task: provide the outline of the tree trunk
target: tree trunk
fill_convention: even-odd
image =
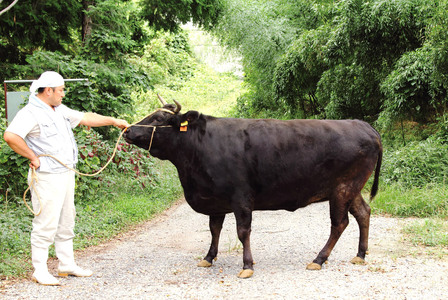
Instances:
[[[85,12],[90,10],[90,6],[94,6],[95,2],[94,0],[85,0],[81,3],[83,3],[82,23],[82,40],[84,44],[89,36],[90,36],[92,29],[92,21],[90,17]]]

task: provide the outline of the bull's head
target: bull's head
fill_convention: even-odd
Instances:
[[[168,104],[158,95],[159,98],[163,105],[163,107],[158,109],[139,122],[128,127],[123,136],[128,143],[133,144],[139,147],[150,151],[152,155],[163,159],[166,154],[163,153],[178,140],[176,137],[181,131],[182,124],[186,121],[199,116],[199,112],[189,112],[185,114],[179,114],[181,106],[178,102],[174,100],[175,104]]]

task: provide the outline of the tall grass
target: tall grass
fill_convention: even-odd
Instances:
[[[396,184],[384,186],[371,204],[374,213],[391,215],[401,217],[416,217],[420,218],[435,217],[448,219],[448,186],[437,184],[429,184],[424,187],[404,188],[403,186]]]

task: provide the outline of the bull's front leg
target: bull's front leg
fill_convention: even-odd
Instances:
[[[209,225],[212,238],[211,244],[208,252],[206,256],[203,260],[198,263],[198,267],[208,267],[212,266],[212,263],[214,259],[216,260],[218,249],[219,239],[225,217],[225,213],[224,215],[214,215],[209,217]]]
[[[249,209],[242,209],[238,210],[235,210],[235,215],[237,226],[237,231],[239,239],[243,245],[243,269],[239,272],[238,277],[241,278],[248,278],[252,276],[254,272],[253,267],[253,259],[251,251],[250,242],[251,227],[252,215],[252,211]]]

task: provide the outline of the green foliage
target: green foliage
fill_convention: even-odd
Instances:
[[[167,102],[172,102],[172,99],[176,99],[182,106],[182,112],[186,112],[189,110],[198,110],[202,113],[220,117],[226,117],[232,114],[235,106],[237,97],[244,91],[241,81],[230,74],[225,73],[221,74],[215,72],[210,68],[200,64],[195,70],[194,76],[188,81],[184,83],[180,89],[173,88],[169,85],[159,85],[155,87],[155,93],[148,93],[147,97],[138,102],[138,115],[142,117],[151,112],[157,107],[161,107],[157,99],[156,92],[162,95]]]
[[[445,184],[448,172],[448,145],[445,141],[433,138],[426,139],[428,140],[417,142],[412,142],[395,150],[386,150],[384,153],[384,163],[382,167],[381,174],[382,181],[386,185],[397,184],[405,188],[412,188],[417,187],[422,188],[429,184]]]
[[[98,1],[86,11],[86,16],[91,19],[92,24],[90,29],[91,33],[85,37],[85,44],[83,48],[84,56],[90,60],[97,62],[104,62],[111,60],[120,61],[125,58],[123,55],[133,51],[139,45],[138,42],[147,41],[149,32],[144,30],[143,21],[138,17],[139,11],[134,1],[119,2],[111,0]]]
[[[30,265],[24,265],[23,260],[30,256],[30,235],[32,218],[29,212],[13,203],[8,206],[4,205],[0,201],[0,280],[4,279],[3,276],[7,276],[12,274],[19,275],[25,275],[30,269]]]
[[[295,41],[291,45],[282,57],[278,60],[273,80],[274,84],[275,93],[278,99],[284,99],[286,105],[294,110],[298,109],[303,113],[303,117],[307,117],[322,114],[324,106],[317,102],[316,93],[317,85],[323,73],[328,67],[324,59],[323,48],[327,41],[329,26],[320,26],[319,28],[306,31]]]
[[[327,46],[326,56],[330,66],[329,70],[323,73],[317,90],[319,102],[326,106],[327,118],[358,118],[371,120],[376,118],[381,110],[381,104],[384,99],[379,87],[385,76],[393,70],[394,63],[406,52],[422,46],[423,42],[425,23],[428,18],[428,1],[385,1],[381,0],[372,2],[356,1],[343,1],[340,5],[340,16],[334,20],[336,26],[330,36]]]
[[[368,2],[357,0],[341,1],[339,9],[341,14],[339,19],[335,20],[341,29],[336,36],[342,42],[334,43],[335,47],[329,51],[344,60],[354,61],[361,64],[377,69],[381,72],[381,66],[390,67],[402,54],[417,48],[423,44],[424,40],[424,32],[427,20],[431,15],[431,7],[434,1],[424,0],[397,0],[393,1],[383,0],[379,0]]]
[[[444,93],[436,95],[438,97],[445,98],[445,102],[447,101],[448,81],[448,5],[448,1],[439,1],[438,6],[434,14],[429,23],[428,29],[429,43],[433,49],[432,56],[433,54],[432,60],[434,63],[433,84],[436,86],[443,86]]]
[[[325,118],[336,119],[345,119],[349,118],[366,119],[370,116],[374,115],[378,111],[379,105],[377,98],[376,85],[372,79],[373,74],[362,66],[353,64],[348,66],[341,64],[324,72],[321,77],[316,92],[319,103],[325,109]]]
[[[244,96],[240,102],[243,106],[242,111],[252,112],[257,115],[264,110],[273,111],[277,109],[287,112],[290,117],[357,118],[375,121],[383,110],[397,114],[405,111],[395,109],[399,102],[406,112],[406,116],[423,117],[417,120],[429,120],[431,116],[443,114],[446,109],[447,54],[446,31],[447,1],[411,0],[378,0],[367,2],[359,0],[329,1],[269,1],[257,0],[241,2],[234,0],[229,0],[215,31],[224,43],[240,51],[250,93]],[[393,118],[392,114],[385,113],[383,118]],[[414,110],[420,110],[417,115]]]
[[[18,2],[14,7],[0,17],[0,60],[4,62],[16,63],[23,64],[26,55],[31,53],[40,47],[44,47],[50,51],[67,51],[74,40],[71,29],[76,28],[79,24],[79,14],[82,7],[80,1],[73,0],[61,1],[54,0],[44,1],[23,0]]]
[[[253,0],[249,1],[227,0],[226,4],[220,20],[213,33],[220,39],[222,43],[240,52],[242,56],[242,61],[245,74],[245,80],[251,87],[251,94],[254,98],[249,103],[245,102],[246,105],[253,106],[256,111],[271,110],[275,110],[278,106],[275,99],[272,87],[273,83],[272,76],[274,74],[276,61],[291,42],[297,30],[293,25],[293,21],[292,16],[296,13],[296,9],[288,10],[294,5],[281,6],[285,2],[280,0],[273,1]]]
[[[143,7],[142,12],[143,17],[148,20],[151,26],[158,30],[178,31],[180,24],[184,24],[191,21],[197,25],[206,28],[211,28],[215,23],[222,9],[222,0],[142,0],[141,2]]]
[[[29,166],[29,160],[15,153],[6,143],[3,138],[3,135],[6,128],[6,119],[1,118],[0,121],[0,203],[6,203],[8,196],[8,202],[12,201],[13,203],[20,199],[27,186],[27,178]]]
[[[433,78],[434,72],[434,64],[432,52],[434,50],[427,47],[423,47],[411,52],[404,54],[397,63],[395,69],[381,84],[381,88],[385,96],[383,116],[392,121],[403,119],[408,120],[415,120],[420,122],[435,121],[434,117],[445,111],[447,99],[442,99],[437,95],[447,94],[442,85],[437,85]]]
[[[76,198],[86,201],[95,201],[105,196],[98,193],[99,186],[108,187],[114,187],[117,183],[117,177],[113,174],[120,174],[120,178],[124,176],[128,179],[127,184],[137,190],[148,189],[152,189],[159,180],[157,174],[153,172],[154,159],[150,157],[149,153],[142,149],[121,141],[114,143],[108,141],[104,141],[99,133],[94,130],[87,130],[84,128],[80,128],[75,131],[75,135],[78,145],[80,161],[77,166],[78,171],[82,173],[91,174],[96,172],[104,166],[113,154],[115,147],[117,147],[116,153],[112,161],[104,171],[97,176],[93,177],[89,176],[76,176]]]
[[[192,75],[192,70],[195,63],[191,56],[191,51],[189,47],[186,34],[183,32],[172,34],[164,32],[157,32],[151,41],[143,47],[143,56],[139,57],[131,57],[130,61],[138,65],[140,69],[145,70],[151,77],[151,81],[153,85],[165,83],[170,85],[174,88],[179,88],[182,84],[182,82],[189,79]]]

